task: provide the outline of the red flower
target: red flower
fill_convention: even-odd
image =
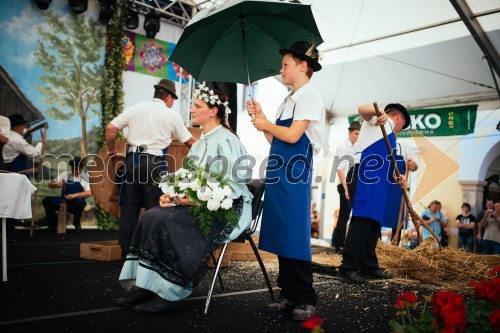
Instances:
[[[435,293],[433,297],[431,302],[433,306],[433,311],[436,316],[443,322],[443,330],[445,329],[457,327],[459,332],[462,332],[464,330],[466,323],[466,308],[464,302],[464,300],[462,296],[453,292],[448,292],[440,291]]]
[[[493,277],[500,276],[500,266],[497,266],[493,268],[490,273]]]
[[[475,298],[488,300],[492,302],[500,302],[500,278],[495,278],[492,280],[484,280],[477,283],[471,281],[470,284],[474,288]]]
[[[493,332],[500,332],[500,310],[498,309],[494,311],[493,311],[488,318],[489,321]]]
[[[303,327],[310,330],[322,325],[323,321],[323,320],[321,317],[317,316],[312,316],[314,317],[310,317],[306,322],[305,320],[302,324],[302,328]]]
[[[399,294],[396,301],[395,308],[399,309],[403,309],[405,307],[405,303],[407,303],[410,305],[412,305],[418,302],[418,299],[415,293],[409,291],[405,291],[404,293]]]

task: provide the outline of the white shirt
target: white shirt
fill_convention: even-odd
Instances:
[[[18,133],[14,131],[10,130],[9,135],[8,134],[9,139],[8,143],[4,145],[3,152],[4,163],[10,163],[17,157],[21,154],[26,156],[30,158],[36,155],[41,155],[42,143],[38,142],[36,146],[34,147],[30,144]]]
[[[355,163],[360,163],[361,155],[364,149],[379,140],[383,138],[382,130],[381,130],[380,126],[376,125],[377,117],[373,116],[371,120],[367,121],[363,121],[358,138],[357,143],[355,150]],[[389,117],[387,123],[384,125],[387,135],[391,134],[393,131],[394,123]]]
[[[313,89],[309,82],[295,92],[287,96],[279,107],[276,115],[276,119],[285,120],[291,118],[294,113],[294,120],[309,120],[310,122],[305,132],[313,147],[313,153],[317,154],[324,145],[325,111],[325,108],[322,97],[317,91]]]
[[[10,127],[10,122],[9,118],[2,116],[0,116],[0,135],[2,135],[8,137],[9,137],[10,131],[11,125]]]
[[[348,139],[347,139],[341,143],[337,148],[335,157],[336,156],[339,160],[345,156],[351,156],[354,158],[355,154],[355,150],[357,146],[357,142],[353,143]],[[337,169],[338,170],[342,170],[343,172],[346,177],[349,170],[350,165],[348,160],[343,160],[342,162],[338,164]]]
[[[80,175],[76,176],[70,171],[64,171],[66,172],[62,172],[59,176],[55,177],[52,181],[57,183],[62,181],[69,182],[79,182],[83,188],[83,191],[87,191],[91,190],[88,180],[89,180],[88,175],[84,172],[80,173]]]
[[[128,127],[127,142],[134,147],[147,146],[147,153],[154,155],[162,155],[161,150],[169,146],[172,141],[172,136],[176,137],[179,141],[184,142],[188,141],[191,135],[178,114],[166,106],[162,100],[155,98],[150,101],[140,103],[129,107],[122,113],[110,122],[119,129],[123,129],[124,127]]]
[[[417,155],[416,155],[414,150],[411,146],[404,142],[397,141],[396,146],[398,156],[399,155],[403,156],[404,160],[406,161],[409,159],[413,159],[411,160],[417,161]]]

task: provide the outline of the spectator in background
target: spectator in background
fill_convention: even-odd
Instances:
[[[11,129],[8,137],[8,141],[3,148],[3,154],[4,164],[7,170],[14,172],[16,172],[28,169],[28,159],[41,154],[42,144],[42,140],[39,141],[36,146],[33,146],[26,141],[23,137],[23,131],[28,128],[28,123],[21,114],[14,114],[9,117]]]
[[[403,156],[405,163],[405,167],[407,167],[408,171],[414,172],[418,169],[418,165],[416,161],[417,157],[412,148],[407,144],[403,142],[397,142],[396,147],[397,148],[396,155]],[[405,209],[403,209],[400,214],[396,215],[397,221],[395,222],[396,228],[392,228],[391,241],[397,236],[397,240],[396,244],[399,244],[400,240],[400,235],[396,235],[397,230],[397,226],[402,218],[405,216]],[[410,196],[410,186],[408,181],[409,179],[409,175],[408,173],[407,182],[407,186],[406,191],[407,189],[408,196]],[[393,199],[402,198],[399,200],[403,201],[404,200],[403,196],[398,194],[392,198],[395,198]]]
[[[332,247],[334,247],[336,253],[341,253],[344,246],[347,229],[347,225],[351,210],[352,203],[351,203],[348,191],[347,182],[352,180],[345,179],[350,168],[354,166],[354,161],[355,147],[359,134],[361,126],[360,121],[352,121],[348,129],[348,139],[341,143],[338,147],[336,153],[339,162],[337,168],[337,174],[339,181],[337,188],[339,194],[340,202],[339,215],[338,220],[332,235]],[[349,162],[349,158],[353,161],[352,166]]]
[[[444,215],[441,211],[441,203],[437,200],[433,200],[429,206],[422,212],[421,217],[424,222],[437,236],[441,243],[443,234],[443,229],[446,228],[447,221]],[[423,228],[422,237],[423,241],[428,238],[433,236],[431,234],[426,228]]]
[[[456,217],[456,223],[458,230],[459,228],[458,247],[459,249],[464,248],[469,252],[473,252],[474,244],[474,230],[476,227],[476,220],[475,216],[470,213],[471,207],[469,203],[464,203],[461,208],[462,208],[462,213]]]
[[[311,205],[311,237],[314,238],[319,238],[319,227],[320,219],[318,211],[316,209],[316,203],[313,202]]]
[[[488,211],[493,211],[494,209],[494,201],[491,199],[486,199],[485,205],[485,209],[482,210],[479,214],[477,218],[478,224],[478,234],[477,236],[480,243],[480,245],[478,249],[479,252],[482,252],[482,243],[484,235],[485,230],[484,227],[482,227],[480,222],[484,217]]]
[[[61,173],[60,175],[49,182],[49,187],[53,189],[62,187],[63,191],[59,197],[45,197],[42,202],[47,216],[50,231],[56,231],[58,219],[56,212],[59,208],[63,198],[65,199],[67,206],[67,211],[73,214],[73,222],[76,232],[81,232],[81,224],[80,222],[83,211],[86,205],[86,199],[92,195],[89,183],[88,182],[88,175],[82,170],[86,162],[79,157],[74,157],[69,163],[71,170]]]
[[[482,249],[484,254],[500,254],[500,202],[496,202],[494,205],[494,209],[487,210],[483,218],[480,223],[481,227],[485,229],[483,240]]]

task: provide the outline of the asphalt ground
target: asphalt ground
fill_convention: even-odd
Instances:
[[[132,309],[117,306],[114,300],[126,294],[118,282],[121,261],[94,261],[80,258],[80,243],[117,239],[117,231],[84,230],[80,234],[68,230],[68,234],[60,235],[37,229],[31,239],[26,231],[16,231],[15,235],[8,237],[8,281],[0,284],[0,332],[307,332],[299,322],[292,321],[290,313],[278,314],[267,314],[263,308],[270,300],[260,269],[256,261],[231,261],[229,267],[221,269],[225,290],[216,284],[208,315],[203,314],[206,297],[214,269],[202,268],[203,280],[179,311],[155,315],[143,315],[135,313]],[[324,319],[323,329],[327,332],[390,332],[389,321],[396,317],[394,305],[397,295],[405,290],[411,290],[423,294],[431,294],[428,286],[410,285],[396,281],[375,281],[363,286],[349,284],[339,279],[335,269],[314,265],[314,285],[318,295],[317,314]],[[280,291],[276,286],[277,261],[271,260],[264,262],[277,296]]]

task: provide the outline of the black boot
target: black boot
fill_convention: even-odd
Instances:
[[[156,296],[156,294],[148,290],[141,288],[139,288],[133,292],[129,295],[118,299],[116,303],[123,306],[132,307],[136,306],[149,300]]]
[[[169,301],[164,299],[157,295],[156,297],[144,303],[134,307],[134,311],[147,314],[151,313],[153,314],[165,312],[174,311],[180,308],[182,304],[182,301]]]

